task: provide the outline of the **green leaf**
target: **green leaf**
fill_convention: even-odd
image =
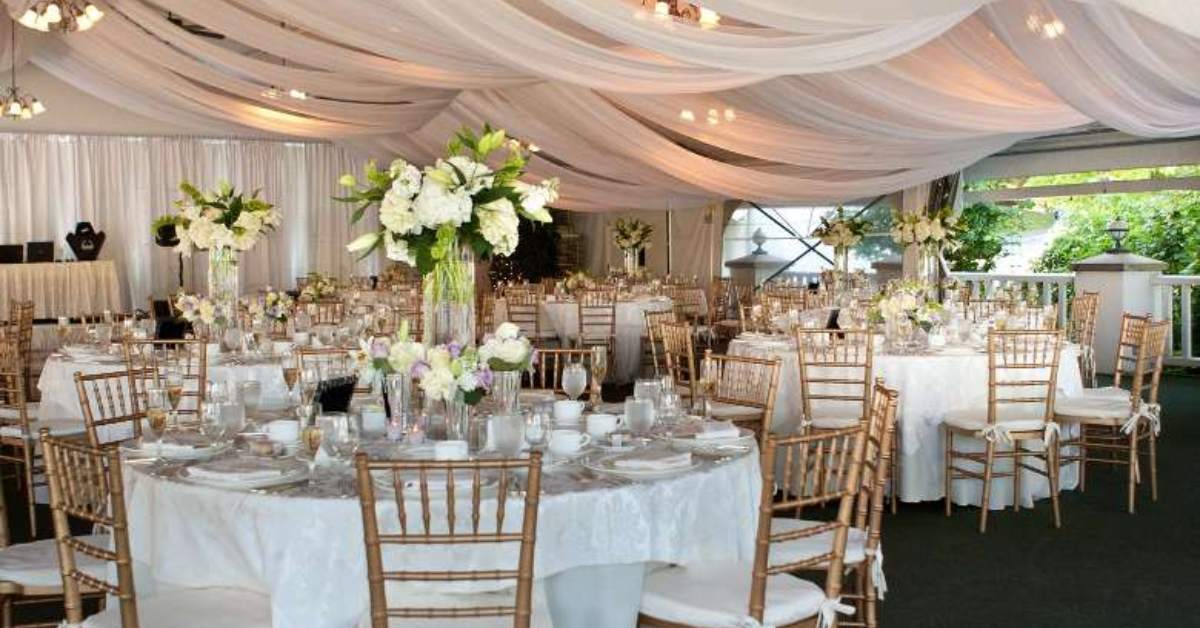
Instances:
[[[477,388],[471,391],[463,393],[463,401],[468,405],[473,406],[479,403],[482,399],[484,395],[484,390],[481,388]]]

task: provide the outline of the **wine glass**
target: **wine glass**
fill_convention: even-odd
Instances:
[[[245,381],[240,383],[240,390],[242,399],[247,411],[250,415],[254,415],[260,407],[261,403],[262,390],[261,383],[257,381]]]
[[[657,406],[662,390],[662,382],[658,379],[638,379],[635,383],[633,395],[635,399],[650,401],[653,405]]]
[[[625,404],[625,419],[631,432],[636,436],[645,436],[653,427],[656,419],[655,402],[651,399],[627,397]]]
[[[711,418],[712,412],[712,397],[716,391],[718,379],[718,369],[716,361],[706,356],[702,361],[700,371],[700,376],[697,380],[697,387],[702,405],[701,410],[704,418]]]
[[[591,366],[592,380],[598,396],[601,388],[606,377],[608,369],[608,354],[607,347],[602,345],[592,347],[591,360]]]
[[[302,403],[307,404],[312,402],[317,392],[321,377],[319,369],[315,367],[307,367],[302,370],[300,377],[301,399]]]
[[[173,410],[178,410],[180,404],[182,399],[184,379],[183,373],[176,366],[168,366],[165,377],[166,391],[170,405]]]
[[[221,403],[217,402],[212,402],[204,404],[203,413],[201,417],[200,430],[202,435],[206,437],[212,444],[220,444],[225,442],[226,432],[222,414]]]
[[[69,317],[61,316],[57,318],[56,334],[58,345],[60,348],[64,345],[69,332]]]
[[[563,389],[572,400],[576,400],[586,390],[587,384],[587,372],[581,363],[571,363],[564,367],[562,373],[562,385]]]
[[[543,403],[537,403],[533,408],[526,419],[526,423],[524,433],[524,439],[529,445],[531,449],[539,448],[545,445],[550,424],[551,416],[550,405]]]
[[[495,449],[503,456],[507,458],[512,458],[519,455],[524,441],[526,424],[524,418],[519,414],[492,416],[491,423],[493,429]]]
[[[145,414],[149,431],[156,442],[159,457],[161,457],[162,443],[164,434],[166,429],[168,404],[166,390],[158,387],[149,387],[146,392],[146,409]]]
[[[342,412],[329,412],[320,414],[316,421],[322,432],[321,447],[329,456],[344,462],[349,461],[357,449],[360,438],[360,431],[359,426],[349,414]]]

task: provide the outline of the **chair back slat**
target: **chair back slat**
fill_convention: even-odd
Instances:
[[[988,407],[987,422],[991,425],[1008,420],[1052,420],[1059,364],[1063,343],[1064,332],[1049,330],[1020,330],[1006,331],[990,330],[988,336]]]
[[[818,416],[858,417],[861,422],[866,420],[870,406],[874,344],[872,331],[864,329],[830,330],[796,327],[793,331],[796,342],[799,370],[802,411],[806,424]]]
[[[74,376],[78,398],[84,418],[85,430],[89,444],[94,447],[108,447],[130,439],[140,438],[142,434],[142,423],[145,416],[134,382],[147,380],[153,377],[152,373],[142,368],[104,373],[86,374],[76,372]],[[124,425],[128,429],[118,429]]]
[[[705,354],[705,360],[710,362],[715,370],[715,388],[712,395],[712,400],[719,403],[726,403],[760,410],[756,417],[738,417],[733,420],[740,425],[745,424],[763,439],[769,434],[773,415],[780,373],[779,358],[766,359],[742,356],[714,354],[708,349]]]
[[[139,405],[145,405],[147,390],[151,388],[169,389],[168,373],[172,370],[180,374],[182,381],[179,404],[175,411],[181,415],[190,415],[197,419],[202,415],[204,396],[206,390],[208,361],[207,344],[201,339],[167,340],[136,340],[130,339],[123,342],[122,346],[125,363],[130,376],[132,390],[136,393]]]
[[[557,349],[541,349],[537,351],[535,361],[530,370],[523,372],[522,379],[526,388],[550,391],[557,395],[567,395],[562,386],[562,371],[568,364],[581,363],[587,372],[587,384],[586,391],[598,390],[600,383],[594,380],[592,364],[596,354],[593,349]]]
[[[696,359],[694,347],[694,327],[690,323],[684,322],[676,323],[663,323],[659,326],[662,336],[662,343],[667,372],[672,378],[676,386],[686,386],[690,397],[694,399],[697,393],[697,379],[699,374],[696,369]]]

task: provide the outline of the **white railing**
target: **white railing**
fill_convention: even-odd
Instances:
[[[1168,333],[1166,363],[1185,366],[1200,366],[1200,356],[1194,355],[1192,334],[1193,316],[1193,287],[1200,285],[1200,275],[1162,275],[1151,280],[1156,288],[1154,317],[1172,322]],[[1178,350],[1176,342],[1176,328],[1178,328]]]
[[[1043,305],[1056,304],[1058,308],[1059,326],[1065,329],[1068,313],[1068,288],[1074,283],[1074,273],[1044,273],[1004,274],[980,272],[952,272],[949,276],[967,285],[973,298],[987,298],[1000,288],[1006,286],[1014,288],[1020,293],[1028,296],[1036,294]]]

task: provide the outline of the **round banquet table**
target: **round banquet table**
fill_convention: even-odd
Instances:
[[[274,491],[247,491],[192,484],[175,477],[169,465],[127,461],[125,477],[131,547],[139,596],[173,588],[223,586],[245,588],[271,596],[273,626],[279,628],[354,628],[369,610],[361,511],[357,497],[326,497],[308,485]],[[535,550],[535,613],[548,612],[556,628],[586,627],[633,628],[640,604],[642,576],[648,564],[727,560],[752,561],[760,480],[756,449],[724,462],[707,461],[694,471],[660,480],[638,482],[585,473],[575,463],[550,468],[544,473]],[[495,565],[515,566],[514,551],[499,564],[495,546],[406,546],[404,569],[490,568]],[[378,514],[384,533],[398,529],[392,495],[379,495]],[[521,521],[520,500],[509,500],[505,528]],[[456,583],[429,583],[437,592]],[[385,555],[385,569],[398,568]],[[421,512],[415,502],[409,512]]]
[[[639,296],[629,297],[619,297],[616,307],[615,322],[616,346],[614,360],[613,381],[624,383],[634,380],[637,376],[641,365],[641,341],[645,327],[644,313],[648,311],[664,311],[672,308],[672,300],[668,297]],[[552,329],[564,346],[570,346],[579,333],[578,305],[574,300],[564,301],[548,300],[543,304],[541,325],[543,329]],[[498,322],[506,319],[507,308],[503,299],[497,299],[495,317]]]
[[[77,357],[56,353],[47,358],[38,382],[41,399],[38,409],[38,420],[73,419],[82,422],[83,418],[74,377],[75,372],[91,374],[126,370],[123,359],[117,355],[89,355]],[[283,378],[282,366],[279,357],[264,357],[219,355],[209,358],[208,378],[213,381],[259,381],[262,387],[261,407],[265,409],[287,406],[288,391]]]
[[[886,386],[899,391],[897,430],[899,442],[899,495],[901,500],[911,502],[944,499],[944,435],[941,426],[944,418],[952,413],[970,410],[986,414],[988,382],[987,354],[968,347],[948,347],[939,353],[918,355],[895,355],[882,352],[877,343],[873,361],[873,377],[882,377]],[[729,354],[764,358],[781,357],[781,369],[771,432],[784,434],[793,433],[802,421],[798,360],[794,340],[782,337],[744,334],[730,343]],[[1079,348],[1073,345],[1065,345],[1060,358],[1057,388],[1060,394],[1078,394],[1083,388],[1078,362]],[[1032,506],[1034,500],[1050,496],[1048,482],[1041,474],[1023,473],[1021,505]],[[962,505],[979,505],[982,498],[982,481],[960,480],[952,485],[952,502]],[[1011,481],[994,481],[989,508],[1002,509],[1013,504]],[[1077,482],[1077,465],[1063,467],[1060,477],[1060,489],[1074,488]],[[955,446],[964,451],[983,450],[983,440],[956,437]],[[1010,461],[997,461],[996,470],[1012,470]]]

